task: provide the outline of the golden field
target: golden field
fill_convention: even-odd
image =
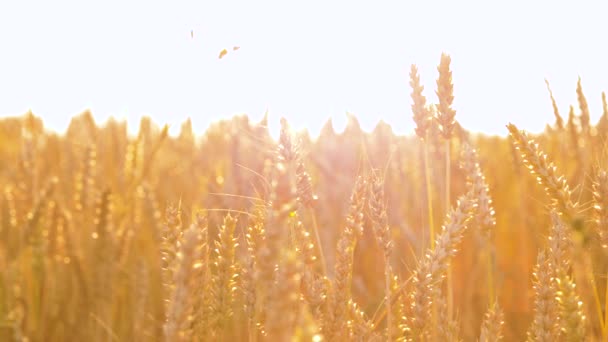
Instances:
[[[604,111],[598,123],[592,123],[580,80],[577,88],[578,102],[563,119],[551,94],[546,105],[556,120],[539,135],[524,133],[524,124],[505,127],[506,138],[471,133],[459,125],[454,110],[449,56],[444,55],[438,68],[437,89],[423,90],[415,66],[410,73],[412,113],[404,113],[403,120],[415,120],[416,135],[397,136],[382,122],[370,133],[363,132],[353,116],[342,134],[335,133],[329,122],[314,141],[304,132],[294,132],[283,119],[279,141],[271,139],[265,122],[251,122],[245,115],[214,123],[204,134],[194,134],[189,120],[173,138],[147,118],[142,118],[137,135],[131,136],[124,122],[96,123],[88,111],[74,118],[63,136],[44,130],[43,120],[31,114],[0,120],[0,341],[499,341],[608,341],[608,186],[606,140],[608,136],[608,106],[602,94]],[[436,90],[440,103],[427,103],[425,96]]]

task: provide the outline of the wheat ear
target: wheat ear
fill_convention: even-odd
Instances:
[[[452,73],[450,69],[451,57],[444,53],[441,57],[440,63],[438,67],[439,77],[437,80],[437,96],[439,100],[437,120],[440,126],[440,133],[446,141],[451,138],[455,125],[455,120],[454,120],[456,112],[452,107],[453,99],[454,101],[453,90]]]
[[[366,181],[363,177],[359,176],[355,184],[355,187],[351,196],[349,210],[345,226],[338,240],[336,256],[334,280],[332,288],[332,305],[329,309],[329,317],[330,322],[324,326],[324,334],[330,341],[334,336],[343,337],[348,336],[346,332],[347,314],[348,303],[351,298],[352,268],[353,264],[353,255],[358,237],[363,233],[363,211],[365,202],[366,186]]]
[[[513,139],[515,145],[520,152],[524,163],[531,173],[536,174],[538,182],[545,187],[545,191],[551,199],[554,207],[567,218],[572,219],[578,204],[572,202],[571,197],[571,191],[564,176],[557,173],[557,169],[553,163],[549,161],[547,156],[532,139],[529,138],[525,132],[519,130],[514,124],[508,124],[508,128]]]
[[[537,260],[533,275],[534,305],[534,316],[532,324],[528,332],[528,341],[543,342],[549,342],[557,340],[559,331],[559,327],[557,323],[558,314],[555,299],[556,292],[553,269],[546,251],[543,250],[538,253]]]
[[[413,103],[411,107],[413,114],[413,119],[417,126],[415,132],[423,142],[425,182],[427,205],[429,229],[431,244],[435,242],[435,233],[433,209],[431,182],[431,169],[429,163],[429,148],[431,132],[433,125],[433,112],[426,106],[426,99],[423,94],[424,87],[420,84],[420,80],[417,67],[412,64],[410,72],[410,85],[412,89],[411,95]]]
[[[484,320],[482,324],[479,342],[496,342],[502,339],[502,331],[504,323],[504,315],[501,309],[496,302],[491,308],[489,308],[485,315]]]
[[[200,251],[201,237],[199,229],[196,225],[192,225],[189,229],[185,231],[183,238],[178,245],[178,252],[176,256],[176,268],[173,281],[174,285],[168,309],[167,318],[164,328],[165,341],[185,341],[188,339],[186,325],[188,316],[191,312],[192,296],[192,283],[195,270],[194,266],[200,256]]]
[[[429,250],[425,256],[421,261],[413,275],[412,280],[414,288],[411,295],[411,301],[412,321],[411,326],[413,337],[418,339],[425,334],[425,329],[428,323],[428,318],[431,317],[431,306],[432,296],[435,287],[444,277],[449,265],[449,260],[456,252],[456,248],[463,237],[467,222],[472,218],[473,212],[476,206],[476,200],[474,191],[469,191],[458,200],[456,206],[450,210],[446,218],[446,222],[436,240],[435,248]]]
[[[211,279],[211,292],[212,296],[211,307],[211,337],[221,340],[229,323],[233,310],[232,306],[235,297],[237,273],[236,275],[235,255],[237,244],[236,239],[234,236],[237,220],[230,215],[226,215],[224,221],[219,230],[219,240],[215,240],[214,259],[213,265],[214,273]]]
[[[385,184],[383,179],[374,171],[370,184],[369,201],[370,214],[373,225],[374,235],[383,252],[385,269],[385,301],[387,316],[387,328],[386,330],[387,338],[390,342],[393,326],[393,320],[391,306],[391,280],[392,276],[391,266],[390,262],[393,246],[390,227],[388,223],[384,192],[384,188]]]
[[[555,124],[558,130],[561,131],[564,129],[564,121],[561,115],[560,115],[558,107],[552,91],[548,80],[546,78],[545,80],[546,85],[549,93],[554,115],[555,117]]]
[[[580,110],[581,110],[580,120],[582,131],[583,129],[583,134],[588,134],[590,127],[590,114],[588,104],[582,88],[582,82],[580,76],[578,79],[576,92],[577,94],[577,98]]]
[[[604,249],[608,249],[608,173],[603,170],[598,170],[595,181],[593,185],[594,208],[597,228],[600,239],[600,243]]]

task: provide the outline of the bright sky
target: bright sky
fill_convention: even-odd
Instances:
[[[576,105],[576,80],[581,76],[594,121],[601,115],[601,91],[608,89],[607,5],[546,1],[504,2],[498,5],[485,2],[379,1],[305,1],[301,2],[281,1],[100,1],[93,4],[86,1],[1,1],[0,6],[0,116],[24,114],[30,108],[51,129],[64,131],[71,117],[89,108],[99,122],[111,116],[126,118],[134,128],[142,115],[150,115],[156,123],[170,123],[175,133],[182,121],[191,116],[195,129],[204,130],[211,121],[245,112],[258,121],[267,109],[275,128],[283,115],[297,128],[307,127],[314,135],[330,116],[338,130],[344,123],[346,111],[357,115],[364,129],[371,130],[380,119],[390,123],[397,133],[413,133],[408,69],[413,62],[419,66],[427,97],[435,101],[436,67],[443,51],[451,54],[457,118],[467,129],[505,135],[507,122],[537,132],[554,119],[544,79],[548,77],[564,117],[570,104]],[[230,50],[223,59],[217,57],[223,48]]]

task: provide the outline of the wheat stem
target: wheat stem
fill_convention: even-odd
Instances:
[[[445,162],[446,166],[445,181],[446,186],[445,193],[445,205],[446,211],[450,206],[450,198],[451,166],[451,162],[450,153],[451,147],[450,140],[446,138],[445,143]],[[453,289],[453,279],[452,268],[449,264],[447,271],[447,277],[446,281],[447,285],[447,310],[448,320],[451,320],[453,316],[454,296]]]
[[[429,237],[431,244],[431,248],[434,248],[435,240],[434,220],[433,209],[432,197],[431,180],[431,170],[429,162],[429,146],[428,139],[431,133],[427,131],[426,134],[427,137],[423,143],[424,145],[424,153],[425,175],[426,186],[427,198],[427,206],[429,226],[429,230],[430,234]]]

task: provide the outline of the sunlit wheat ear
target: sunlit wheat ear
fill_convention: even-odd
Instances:
[[[112,220],[111,216],[112,210],[112,197],[109,190],[105,190],[101,195],[96,206],[95,222],[95,230],[92,235],[94,241],[93,256],[92,261],[95,265],[96,269],[93,280],[94,281],[93,294],[95,301],[95,314],[104,322],[110,321],[112,297],[114,293],[112,279],[115,273],[114,260],[116,246],[112,226]],[[98,326],[99,331],[103,331],[103,327]]]
[[[472,148],[469,144],[465,144],[463,150],[463,169],[467,177],[467,183],[470,189],[474,189],[478,205],[475,218],[476,224],[487,237],[492,236],[496,225],[495,212],[492,204],[492,200],[489,193],[489,188],[480,167],[476,150]]]
[[[608,173],[603,170],[598,170],[593,186],[594,209],[597,228],[600,239],[600,243],[603,248],[608,249]]]
[[[350,318],[348,322],[349,328],[349,340],[354,341],[378,341],[382,339],[378,334],[374,332],[374,326],[367,318],[364,313],[354,301],[350,300],[348,303],[348,313]]]
[[[37,140],[40,135],[38,130],[35,127],[35,118],[30,111],[24,119],[21,128],[21,141],[19,142],[21,149],[19,157],[17,162],[20,170],[18,187],[22,192],[23,200],[29,203],[27,204],[32,206],[36,199],[32,194],[34,194],[40,184],[38,184],[38,175],[36,174],[37,166],[39,162],[36,157],[37,153]]]
[[[285,118],[281,118],[281,126],[279,138],[279,145],[278,152],[279,158],[281,162],[290,163],[294,162],[297,158],[296,147],[293,141],[293,137],[290,126]]]
[[[54,191],[57,185],[58,181],[57,179],[53,178],[40,193],[39,197],[32,208],[27,214],[24,228],[22,233],[23,235],[23,239],[28,242],[31,242],[33,238],[40,233],[40,222],[43,215]]]
[[[281,120],[282,124],[278,147],[273,156],[272,161],[268,160],[265,165],[265,170],[271,179],[269,189],[269,201],[261,207],[256,215],[260,220],[260,226],[255,228],[264,235],[256,243],[256,256],[255,265],[259,268],[256,272],[259,282],[259,293],[258,300],[263,309],[259,324],[263,326],[265,322],[264,316],[267,312],[266,303],[269,299],[277,275],[276,271],[281,257],[281,250],[287,241],[289,231],[287,222],[289,218],[295,214],[298,206],[298,192],[294,161],[296,157],[289,127],[286,120]]]
[[[175,260],[177,252],[177,245],[182,236],[181,207],[176,207],[172,205],[169,205],[166,210],[165,217],[165,222],[161,229],[161,264],[163,275],[163,279],[165,303],[167,307],[170,294],[172,293],[174,284],[173,283],[175,267]]]
[[[411,65],[410,74],[410,85],[412,89],[411,97],[413,102],[411,106],[413,114],[413,119],[417,126],[415,130],[416,134],[422,139],[426,139],[426,135],[432,121],[432,114],[428,109],[426,103],[426,99],[423,94],[424,88],[421,84],[416,65]]]
[[[288,341],[293,339],[296,323],[300,316],[301,309],[300,292],[299,290],[301,278],[301,266],[295,252],[284,247],[277,273],[277,277],[274,288],[269,297],[268,308],[265,327],[266,326],[269,340],[278,341]]]
[[[301,145],[301,139],[296,148],[296,173],[297,201],[300,213],[304,208],[313,209],[318,198],[313,191],[312,181],[310,176],[306,169],[300,149]],[[314,256],[315,248],[318,253],[319,259],[324,275],[326,275],[326,261],[322,246],[319,232],[315,221],[312,225],[311,229],[306,228],[302,225],[300,225],[301,230],[296,230],[296,233],[300,233],[307,236],[301,236],[304,240],[297,239],[297,241],[305,241],[307,247],[301,246],[301,251],[305,249]],[[314,266],[310,265],[306,267],[310,269]],[[314,239],[311,238],[311,234],[313,234]],[[314,219],[314,209],[312,213]]]
[[[601,137],[605,137],[608,132],[608,103],[605,92],[602,92],[601,96],[602,104],[602,114],[596,126],[598,134]]]
[[[347,325],[348,317],[347,313],[348,303],[351,298],[353,255],[357,240],[363,232],[364,217],[363,216],[366,194],[366,181],[364,177],[359,176],[356,181],[354,189],[351,195],[348,213],[345,226],[339,236],[337,245],[334,278],[331,294],[331,306],[328,314],[329,322],[325,324],[323,333],[328,340],[347,336]]]
[[[569,108],[569,112],[568,116],[567,127],[570,139],[571,148],[573,149],[573,154],[579,157],[580,137],[581,134],[580,129],[579,118],[575,114],[572,104]]]
[[[502,332],[504,324],[504,315],[501,308],[495,302],[494,306],[489,308],[485,315],[484,320],[482,324],[479,342],[489,342],[500,341],[503,336]]]
[[[533,275],[534,305],[534,315],[532,323],[528,331],[528,341],[545,342],[551,342],[557,340],[559,333],[557,304],[555,300],[556,294],[556,284],[554,278],[554,271],[545,250],[538,252],[537,260]]]
[[[425,334],[425,330],[429,322],[431,303],[434,288],[444,277],[449,265],[450,257],[456,254],[456,249],[463,237],[464,232],[467,227],[467,222],[472,218],[476,205],[476,199],[473,191],[469,191],[467,194],[460,197],[455,207],[451,209],[447,216],[441,232],[436,239],[435,248],[429,250],[425,256],[420,262],[412,277],[413,289],[411,295],[411,309],[412,315],[411,326],[413,338],[418,339]]]
[[[584,341],[585,333],[586,318],[583,312],[582,302],[576,290],[576,286],[573,279],[569,274],[570,257],[569,252],[571,241],[569,238],[567,228],[559,216],[556,212],[552,212],[551,216],[553,224],[549,242],[550,248],[550,259],[556,286],[556,297],[559,309],[559,322],[562,333],[568,341]]]
[[[571,254],[572,242],[570,238],[569,231],[565,224],[556,211],[552,211],[551,214],[552,228],[549,237],[549,260],[552,268],[555,275],[559,275],[560,272],[567,273],[569,272]]]
[[[585,330],[586,318],[583,311],[583,304],[576,290],[576,286],[572,278],[563,272],[557,277],[557,299],[559,307],[560,317],[560,324],[562,333],[568,341],[584,341],[586,335]]]
[[[436,338],[442,341],[459,341],[460,327],[460,322],[455,318],[449,317],[448,311],[447,298],[439,286],[435,286],[433,297],[436,302],[438,315],[436,328],[434,332]]]
[[[64,224],[59,205],[56,201],[52,200],[47,204],[46,225],[46,245],[47,243],[46,254],[50,259],[59,261],[65,255],[64,234]],[[2,230],[0,225],[0,236],[2,236]]]
[[[581,110],[580,121],[582,130],[584,134],[588,134],[590,127],[590,114],[587,101],[582,88],[581,78],[579,77],[578,79],[576,92],[577,94],[577,98],[580,110]]]
[[[143,165],[142,161],[144,152],[143,149],[143,144],[139,135],[137,139],[129,142],[127,148],[124,159],[123,180],[125,185],[129,185],[141,174]]]
[[[18,228],[20,224],[20,217],[18,214],[18,202],[16,198],[15,193],[17,190],[12,187],[7,185],[3,190],[3,195],[2,202],[4,206],[4,212],[1,217],[2,221],[0,223],[2,227],[1,232],[5,240],[4,242],[6,250],[7,257],[11,259],[18,255],[22,246],[24,236],[23,238],[22,232]]]
[[[394,318],[395,322],[393,326],[392,336],[402,336],[404,330],[409,329],[407,326],[407,311],[405,294],[403,292],[401,288],[402,281],[398,275],[393,274],[391,281],[391,288],[393,296],[392,301],[392,314]]]
[[[555,117],[555,124],[556,128],[560,131],[564,129],[564,121],[562,117],[559,112],[559,110],[552,91],[548,80],[546,78],[545,81],[547,88],[549,92],[551,102],[553,110],[553,113]]]
[[[538,182],[545,187],[545,191],[550,198],[553,206],[555,208],[568,219],[572,219],[576,213],[577,208],[577,204],[571,200],[571,191],[564,176],[559,174],[554,164],[548,160],[547,156],[532,139],[529,138],[526,133],[521,131],[513,124],[507,125],[515,145],[520,152],[525,166],[529,169],[532,174],[536,175]]]
[[[274,162],[271,167],[271,175],[270,204],[267,211],[266,225],[265,229],[266,237],[266,247],[270,248],[271,255],[271,259],[276,261],[278,254],[279,245],[286,236],[285,231],[285,225],[286,219],[297,209],[297,193],[298,193],[294,162],[296,157],[296,153],[292,141],[290,130],[286,120],[281,119],[281,133],[279,139],[279,144]]]
[[[187,329],[188,315],[191,314],[194,274],[196,270],[194,267],[200,257],[201,234],[197,226],[193,225],[184,232],[183,238],[178,245],[178,252],[176,256],[176,268],[173,281],[175,285],[171,294],[167,318],[164,328],[165,341],[186,341],[190,339],[187,335]]]
[[[3,189],[3,202],[6,207],[6,213],[2,217],[2,225],[3,229],[9,229],[14,232],[19,223],[19,218],[18,218],[14,191],[15,193],[15,189],[11,186],[7,184]],[[6,231],[2,233],[7,233]]]
[[[211,279],[212,310],[211,315],[211,336],[214,338],[221,338],[228,326],[233,312],[233,303],[235,296],[236,286],[236,278],[235,253],[237,245],[236,239],[234,235],[237,221],[228,214],[219,230],[219,240],[215,242],[213,269],[214,273]]]
[[[281,123],[281,131],[279,139],[279,144],[272,160],[267,162],[265,166],[271,179],[269,193],[269,201],[261,211],[264,213],[259,216],[264,217],[263,236],[257,248],[255,263],[258,267],[258,277],[260,284],[260,296],[259,300],[261,307],[265,307],[270,295],[276,279],[276,271],[281,255],[281,250],[288,238],[288,219],[295,214],[298,206],[298,189],[294,162],[296,158],[290,130],[287,121],[283,119]],[[265,319],[262,315],[260,325],[265,324]],[[267,309],[261,313],[266,315]]]
[[[384,192],[384,181],[379,174],[374,174],[370,182],[369,201],[370,216],[372,223],[372,225],[376,239],[382,250],[387,261],[389,260],[392,249],[392,244],[390,228],[388,222]]]
[[[312,236],[304,226],[300,220],[294,220],[293,229],[296,250],[299,256],[302,261],[306,266],[313,267],[317,260],[315,253],[316,248]],[[295,218],[297,219],[297,215]]]
[[[301,289],[303,297],[308,304],[315,321],[320,322],[322,318],[321,306],[325,303],[325,290],[323,286],[324,282],[320,275],[315,271],[315,267],[318,262],[315,253],[316,247],[313,239],[310,233],[304,226],[301,221],[297,220],[293,229],[295,241],[296,249],[300,261],[303,265],[301,278],[302,284]]]
[[[297,181],[297,187],[298,201],[301,206],[306,207],[311,207],[314,203],[316,197],[313,192],[311,180],[310,176],[306,170],[304,164],[302,160],[298,160],[297,165],[296,173]]]
[[[249,328],[251,334],[254,329],[255,319],[258,302],[256,285],[259,280],[259,263],[257,259],[260,249],[264,242],[264,220],[262,212],[263,208],[259,208],[250,219],[246,229],[245,235],[247,255],[244,262],[243,273],[241,277],[242,289],[243,295],[245,299],[245,312],[249,321]]]
[[[380,175],[374,172],[370,181],[369,202],[369,207],[371,219],[375,237],[383,252],[385,267],[385,301],[387,316],[387,339],[392,340],[391,335],[393,327],[393,319],[391,307],[391,284],[392,273],[390,264],[393,245],[390,226],[389,227],[386,208],[384,190],[385,183]]]
[[[451,57],[446,54],[442,54],[440,64],[438,67],[439,76],[437,80],[437,91],[436,91],[439,101],[437,108],[438,112],[437,120],[440,126],[440,132],[444,139],[450,139],[453,133],[455,122],[455,111],[452,107],[453,99],[454,101],[453,90],[452,73],[450,69]]]
[[[265,253],[264,247],[265,241],[265,233],[264,229],[265,219],[264,217],[266,208],[264,205],[256,205],[253,210],[253,216],[251,216],[247,226],[245,239],[247,252],[241,277],[242,291],[245,304],[245,313],[248,321],[247,326],[248,333],[250,341],[255,341],[257,337],[259,316],[263,308],[264,296],[268,293],[263,289],[270,286],[273,279],[266,280],[262,278],[264,274],[273,274],[270,270],[266,270],[260,260],[264,261]]]
[[[192,318],[191,331],[192,336],[204,336],[207,332],[209,324],[210,291],[209,287],[210,283],[210,273],[209,256],[210,250],[209,239],[208,222],[207,217],[200,213],[197,213],[193,225],[198,230],[200,237],[199,246],[195,247],[197,248],[196,254],[199,256],[194,262],[192,301],[192,313],[190,317]]]
[[[75,203],[75,208],[76,210],[84,213],[85,215],[89,213],[88,210],[91,209],[94,204],[95,195],[96,160],[97,159],[96,152],[96,146],[93,144],[87,146],[84,153],[81,169],[76,176],[76,186],[74,199]]]
[[[254,336],[256,335],[255,321],[256,311],[256,303],[257,299],[256,292],[256,287],[255,260],[253,255],[250,251],[242,263],[240,268],[241,272],[240,277],[240,290],[242,293],[244,304],[244,309],[247,321],[247,327],[250,340],[255,340]]]
[[[301,139],[296,146],[292,147],[294,155],[294,161],[296,165],[296,173],[297,199],[298,203],[301,207],[308,208],[312,207],[317,197],[313,192],[312,181],[310,176],[305,166],[301,149],[302,143]],[[286,131],[284,134],[285,135],[289,134]]]

